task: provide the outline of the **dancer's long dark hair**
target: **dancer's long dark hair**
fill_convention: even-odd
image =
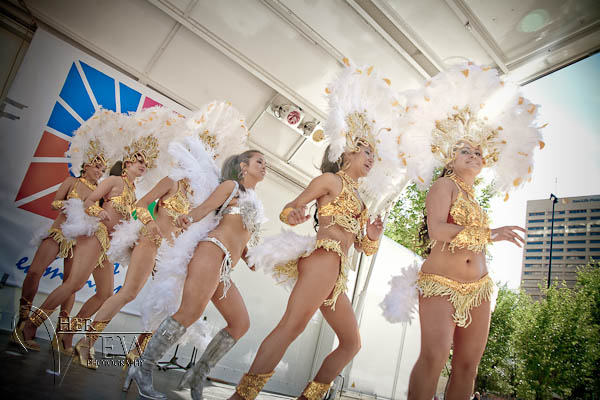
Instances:
[[[263,155],[263,153],[257,150],[252,149],[239,154],[232,155],[225,160],[221,169],[221,182],[229,180],[237,181],[241,190],[244,191],[246,190],[241,181],[243,178],[241,171],[240,163],[249,164],[249,160],[256,154],[260,154]]]
[[[427,218],[427,210],[426,205],[423,206],[422,215],[423,213],[422,223],[418,231],[418,239],[417,246],[422,249],[425,255],[429,256],[431,251],[430,244],[430,239],[428,231]],[[441,173],[435,180],[436,180],[442,177],[447,176],[453,173],[451,169],[444,167]]]

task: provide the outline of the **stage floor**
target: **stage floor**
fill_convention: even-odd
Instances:
[[[121,367],[114,365],[102,365],[96,370],[83,368],[70,357],[61,354],[60,363],[56,353],[51,351],[50,342],[38,339],[41,346],[41,352],[26,351],[10,341],[10,332],[0,331],[0,365],[2,369],[0,377],[2,397],[6,399],[83,399],[87,400],[114,399],[139,399],[136,383],[131,384],[130,391],[126,393],[121,390],[125,375]],[[181,391],[175,390],[183,372],[175,370],[168,371],[155,371],[154,376],[154,387],[167,395],[169,399],[191,399],[189,390]],[[203,391],[205,400],[226,400],[234,391],[234,386],[218,383],[214,383]],[[261,394],[256,399],[263,400],[290,399],[290,397],[277,395]]]

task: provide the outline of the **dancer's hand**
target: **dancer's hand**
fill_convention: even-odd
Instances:
[[[383,231],[383,222],[380,215],[373,222],[369,221],[367,221],[367,235],[370,240],[375,241],[379,239]]]
[[[504,240],[509,241],[521,248],[524,243],[523,237],[515,232],[516,231],[527,232],[522,227],[516,226],[504,226],[499,228],[493,229],[491,231],[491,241],[502,241]]]
[[[150,235],[157,239],[163,238],[162,232],[161,231],[157,223],[154,220],[147,223],[146,227],[148,231],[149,231]]]
[[[109,221],[110,219],[110,217],[107,211],[103,210],[104,211],[99,212],[97,216],[100,220],[101,221]]]
[[[182,214],[177,217],[176,222],[176,226],[183,229],[187,229],[191,224],[193,221],[192,217],[186,214]]]
[[[300,224],[306,221],[310,218],[310,217],[311,216],[306,214],[306,206],[302,207],[299,207],[292,210],[288,215],[287,220],[289,224],[291,226]]]

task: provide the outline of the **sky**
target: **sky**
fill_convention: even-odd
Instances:
[[[534,160],[534,171],[531,182],[521,189],[510,193],[509,201],[503,202],[503,196],[493,198],[491,205],[492,227],[511,225],[525,226],[527,200],[548,199],[551,192],[560,197],[568,197],[600,194],[600,52],[526,85],[521,88],[526,98],[540,106],[538,121],[549,124],[542,131],[546,145],[544,149],[536,153]],[[509,242],[498,242],[489,247],[493,258],[489,268],[494,280],[507,283],[509,288],[518,288],[520,284],[522,261],[522,249]]]

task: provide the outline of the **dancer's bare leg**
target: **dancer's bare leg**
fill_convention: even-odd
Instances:
[[[208,303],[214,295],[219,283],[220,268],[224,255],[222,250],[217,246],[210,242],[200,242],[196,249],[193,257],[188,266],[187,276],[184,285],[181,304],[178,311],[171,317],[187,328],[199,319],[203,313]]]
[[[40,281],[43,274],[46,269],[56,258],[60,250],[57,242],[51,238],[47,238],[42,241],[35,254],[22,285],[21,305],[32,303],[38,291]],[[17,326],[24,321],[23,317],[18,319]],[[64,276],[63,281],[67,279]]]
[[[448,358],[454,332],[455,326],[452,316],[454,309],[446,296],[436,296],[426,298],[419,296],[419,309],[421,333],[421,346],[419,358],[412,370],[409,383],[408,400],[430,400],[434,396],[437,383],[442,370]]]
[[[65,281],[48,296],[40,308],[50,313],[69,298],[73,294],[83,287],[94,268],[101,253],[101,247],[99,241],[94,237],[85,237],[83,236],[78,238],[77,246],[78,250],[74,256],[73,267],[70,275],[66,281]],[[37,327],[30,321],[26,321],[23,332],[26,341],[34,338]]]
[[[338,347],[325,358],[321,367],[313,380],[320,383],[330,383],[338,376],[347,364],[351,361],[361,348],[361,343],[359,329],[351,303],[344,292],[338,297],[334,311],[328,306],[322,305],[320,309],[326,321],[332,328],[338,337],[339,343]]]
[[[449,400],[470,398],[473,393],[474,383],[477,373],[478,365],[486,346],[489,330],[491,314],[490,305],[490,301],[485,301],[478,307],[471,310],[472,322],[467,328],[456,327],[454,334],[454,342],[451,374],[447,392],[445,398]]]
[[[250,326],[249,316],[243,299],[236,285],[232,283],[225,298],[221,298],[223,291],[223,283],[220,283],[211,300],[217,309],[226,321],[227,325],[224,329],[237,341],[247,332]]]

